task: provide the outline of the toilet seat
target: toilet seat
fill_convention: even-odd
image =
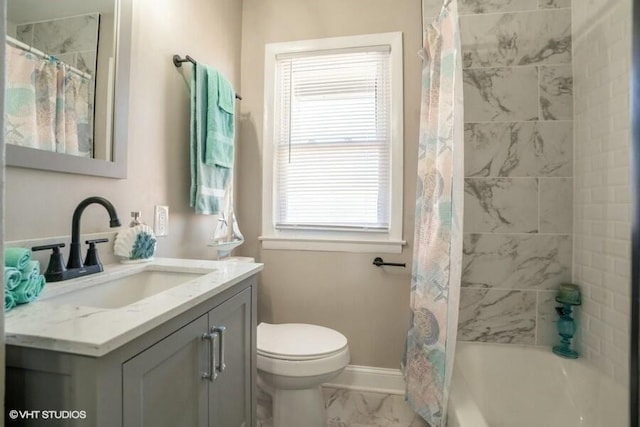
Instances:
[[[258,324],[257,337],[257,353],[267,357],[285,360],[311,360],[330,356],[340,352],[347,347],[347,340],[344,335],[332,329],[316,325],[298,323],[274,324],[263,323]]]
[[[346,337],[337,331],[317,325],[301,324],[280,324],[274,325],[262,322],[258,327],[257,340],[257,365],[258,369],[271,374],[277,375],[299,377],[322,375],[342,369],[349,363],[350,356]]]

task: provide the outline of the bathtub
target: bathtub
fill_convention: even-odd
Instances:
[[[449,404],[448,427],[624,427],[628,426],[628,394],[625,388],[615,383],[588,365],[583,359],[571,360],[561,358],[553,354],[548,348],[510,345],[458,342]]]

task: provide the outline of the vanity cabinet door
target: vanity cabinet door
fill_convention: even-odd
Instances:
[[[207,400],[209,381],[201,376],[208,368],[208,343],[201,337],[207,330],[207,315],[203,315],[131,359],[122,365],[123,385],[123,427],[170,427],[183,426],[206,427],[209,409]]]
[[[217,374],[211,385],[209,396],[210,404],[209,427],[252,427],[252,398],[251,335],[255,330],[252,324],[251,307],[251,287],[236,295],[209,312],[209,324],[210,330],[218,335],[216,342],[216,368]]]

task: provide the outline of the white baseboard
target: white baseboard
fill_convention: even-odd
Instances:
[[[398,395],[404,395],[405,391],[405,384],[402,373],[399,369],[391,369],[352,365],[348,365],[343,372],[330,383],[323,384],[324,387],[370,392]]]

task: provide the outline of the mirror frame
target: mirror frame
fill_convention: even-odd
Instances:
[[[116,25],[115,72],[112,115],[112,161],[74,156],[31,148],[6,144],[6,165],[25,168],[122,179],[127,177],[127,150],[129,99],[132,20],[132,0],[116,0]]]

